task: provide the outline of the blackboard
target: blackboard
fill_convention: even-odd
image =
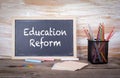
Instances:
[[[47,19],[39,18],[18,18],[14,19],[14,57],[18,58],[33,57],[75,57],[76,55],[76,43],[75,36],[76,31],[75,26],[75,20],[72,18],[51,18]]]

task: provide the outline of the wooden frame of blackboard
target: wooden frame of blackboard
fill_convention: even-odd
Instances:
[[[13,51],[13,54],[12,59],[25,59],[30,58],[35,59],[42,58],[46,58],[59,59],[65,58],[70,59],[68,58],[72,59],[73,57],[73,59],[77,57],[77,50],[76,37],[76,18],[74,17],[14,17],[13,20],[13,35],[12,33],[13,41],[13,49],[12,47]],[[16,56],[15,53],[15,37],[16,39],[15,34],[15,20],[72,20],[73,22],[73,42],[72,40],[73,46],[73,56]]]

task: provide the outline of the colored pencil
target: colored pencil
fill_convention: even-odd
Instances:
[[[84,28],[83,29],[88,39],[90,38],[90,37],[87,30]]]
[[[110,39],[115,28],[116,27],[113,27],[107,38],[108,41]]]

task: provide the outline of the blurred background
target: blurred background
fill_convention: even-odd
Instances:
[[[8,56],[12,56],[12,46],[13,42],[12,38],[13,20],[12,18],[15,17],[25,16],[28,17],[35,16],[39,17],[43,16],[47,17],[52,16],[50,17],[61,16],[72,16],[76,17],[77,35],[77,56],[82,59],[83,58],[87,58],[87,38],[84,32],[83,31],[83,27],[87,28],[88,24],[91,26],[94,32],[94,36],[96,37],[98,29],[99,23],[104,23],[105,27],[105,37],[108,35],[114,25],[115,29],[115,32],[112,38],[110,39],[109,44],[109,57],[118,58],[120,58],[120,18],[120,0],[0,0],[0,55]]]

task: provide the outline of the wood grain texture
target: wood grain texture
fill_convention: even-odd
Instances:
[[[113,26],[115,26],[115,33],[113,37],[109,42],[109,57],[120,57],[120,25],[120,0],[16,0],[18,1],[12,0],[0,0],[0,55],[12,55],[12,45],[11,47],[12,41],[12,17],[19,16],[28,16],[26,17],[33,16],[48,16],[46,17],[53,16],[51,17],[58,16],[75,16],[77,20],[77,24],[76,22],[77,28],[77,40],[78,56],[81,57],[87,57],[87,39],[83,31],[83,27],[87,27],[88,23],[91,26],[94,32],[95,37],[96,36],[98,28],[99,23],[104,22],[105,26],[105,36],[107,36]]]

